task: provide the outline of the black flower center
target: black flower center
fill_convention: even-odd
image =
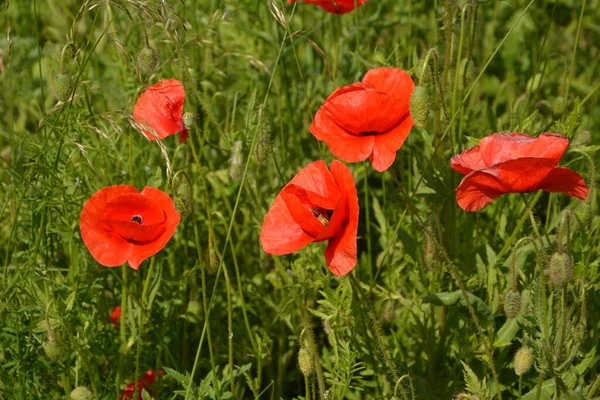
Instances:
[[[380,134],[380,132],[376,131],[364,131],[359,133],[361,134],[359,135],[368,136],[372,136]]]
[[[142,223],[142,217],[139,215],[135,215],[131,217],[131,221],[135,222],[136,223],[141,225]]]

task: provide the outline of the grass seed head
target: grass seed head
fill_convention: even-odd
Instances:
[[[78,386],[71,392],[70,397],[71,400],[93,400],[94,398],[92,391],[88,388],[84,386]]]
[[[521,376],[528,372],[528,370],[533,366],[534,356],[533,349],[524,345],[522,348],[518,350],[515,356],[514,361],[514,367],[515,373],[519,376]]]

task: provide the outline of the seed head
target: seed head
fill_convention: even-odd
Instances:
[[[559,252],[555,252],[551,257],[549,264],[547,268],[547,273],[550,280],[552,284],[556,287],[562,287],[566,285],[573,276],[573,271],[572,262],[570,257],[567,253]]]
[[[63,348],[59,342],[55,340],[48,340],[44,345],[44,350],[48,358],[52,361],[58,361],[62,358],[63,354]]]
[[[84,386],[78,386],[71,392],[70,397],[71,400],[93,400],[94,398],[92,391],[88,388]]]
[[[510,319],[516,318],[520,313],[522,304],[521,295],[518,290],[509,290],[504,297],[504,311],[507,317]]]
[[[232,152],[230,161],[229,174],[231,178],[235,181],[241,181],[243,176],[244,170],[243,144],[243,142],[239,140],[235,141],[232,147]]]
[[[314,359],[310,351],[302,346],[298,353],[298,362],[299,368],[303,375],[306,377],[310,376],[314,370]]]
[[[534,360],[534,356],[533,349],[524,345],[522,348],[518,350],[515,356],[514,361],[514,367],[515,373],[519,376],[521,376],[528,372],[528,370],[532,367]]]
[[[60,101],[64,102],[69,99],[73,89],[73,77],[69,74],[63,74],[61,73],[56,76],[53,83],[53,91],[56,98]]]
[[[419,128],[424,128],[426,124],[429,115],[430,107],[430,103],[429,98],[426,87],[420,86],[416,86],[411,96],[410,101],[410,113],[414,122],[415,126]]]
[[[154,72],[158,65],[159,61],[159,57],[157,53],[152,47],[146,47],[140,51],[137,61],[138,67],[141,72],[145,74],[149,74]]]

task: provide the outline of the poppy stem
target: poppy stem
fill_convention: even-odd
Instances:
[[[121,301],[121,315],[119,323],[120,323],[120,336],[121,344],[119,354],[119,361],[116,379],[116,388],[118,398],[120,395],[120,384],[123,370],[124,362],[124,356],[126,352],[127,346],[126,324],[127,306],[128,287],[127,286],[127,271],[128,267],[126,263],[122,265],[122,278]]]
[[[539,244],[539,250],[541,250],[544,246],[543,240],[538,228],[532,210],[524,194],[521,193],[521,197],[525,205],[534,232]],[[536,248],[536,253],[538,249],[538,248],[534,245]]]

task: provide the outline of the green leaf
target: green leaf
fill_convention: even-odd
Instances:
[[[443,305],[448,306],[456,305],[457,303],[466,308],[466,302],[460,290],[452,292],[443,292],[425,296],[422,300],[425,303],[430,303],[441,306]],[[470,292],[466,292],[470,303],[474,309],[479,319],[489,323],[493,323],[493,315],[484,301]]]

